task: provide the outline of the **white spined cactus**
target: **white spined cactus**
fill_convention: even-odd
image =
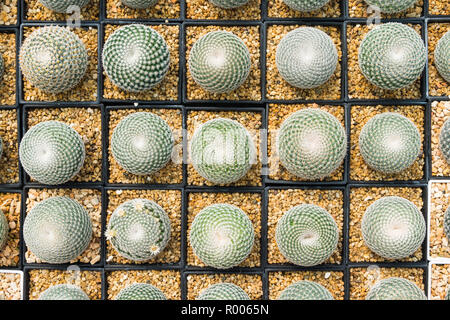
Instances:
[[[406,25],[399,23],[385,23],[377,26],[367,33],[360,45],[358,58],[360,70],[366,79],[377,87],[388,90],[396,90],[406,87],[410,85],[419,78],[425,66],[427,55],[423,40],[414,29]]]
[[[446,211],[444,215],[444,231],[446,235],[448,240],[450,241],[450,206],[449,206]]]
[[[163,168],[170,160],[174,144],[174,140],[171,129],[167,123],[161,117],[149,112],[137,112],[129,115],[120,121],[113,132],[111,140],[111,148],[113,157],[122,168],[131,173],[141,175],[152,174]]]
[[[90,300],[86,293],[81,289],[75,285],[67,284],[61,284],[55,285],[50,287],[40,294],[39,300]]]
[[[450,31],[447,31],[444,35],[438,42],[434,52],[435,65],[439,73],[446,81],[450,83]]]
[[[34,179],[44,184],[58,185],[67,182],[77,174],[83,165],[85,157],[85,146],[82,138],[75,130],[65,123],[57,121],[46,121],[37,124],[28,130],[23,137],[20,143],[19,150],[19,156],[21,164],[26,172]]]
[[[291,263],[301,266],[314,266],[322,263],[330,257],[337,247],[339,236],[339,232],[338,227],[333,217],[324,209],[316,205],[308,204],[302,204],[292,208],[283,215],[277,223],[276,230],[276,242],[279,249],[283,256]]]
[[[369,5],[379,9],[381,13],[387,13],[389,14],[401,12],[406,10],[412,7],[417,1],[418,0],[365,0],[365,2]]]
[[[24,76],[32,85],[45,92],[55,94],[67,91],[77,86],[85,74],[88,66],[88,54],[85,46],[81,39],[74,33],[65,27],[55,26],[47,26],[39,28],[31,33],[25,40],[20,48],[19,61],[20,67]]]
[[[423,291],[414,283],[406,279],[397,277],[392,277],[390,278],[382,279],[375,283],[375,284],[370,290],[366,297],[366,300],[425,300],[427,299]]]
[[[165,294],[158,288],[150,284],[144,283],[134,283],[123,288],[115,298],[115,300],[167,300]]]
[[[7,242],[8,241],[9,225],[8,221],[5,215],[1,209],[0,212],[0,251],[3,249]]]
[[[450,163],[450,119],[447,119],[441,129],[439,139],[439,148],[444,158],[449,165]]]
[[[395,196],[386,196],[376,201],[370,205],[364,213],[361,225],[361,231],[365,243],[373,252],[386,259],[400,259],[408,257],[415,253],[421,246],[424,240],[426,233],[426,226],[424,216],[412,202],[406,199]]]
[[[240,287],[234,284],[230,283],[222,282],[224,283],[218,283],[211,285],[200,293],[196,299],[197,300],[250,300],[248,294]]]
[[[80,9],[87,5],[90,1],[91,0],[39,0],[40,3],[50,10],[54,11],[58,13],[64,13],[71,14],[73,13],[73,9],[77,9],[76,8]]]
[[[304,89],[310,89],[318,87],[328,81],[335,71],[338,61],[338,53],[332,39],[324,32],[316,28],[308,27],[301,27],[291,31],[282,38],[277,48],[276,55],[276,65],[279,72],[283,79],[293,86]]]
[[[103,47],[102,60],[104,69],[107,75],[113,84],[126,91],[133,92],[141,92],[149,90],[154,87],[162,81],[169,70],[170,64],[170,54],[168,46],[162,36],[156,31],[150,27],[140,24],[130,24],[119,28],[112,33],[108,38]]]
[[[290,285],[281,292],[277,300],[334,300],[332,295],[325,287],[318,283],[313,281],[301,280]]]
[[[4,73],[5,68],[4,64],[4,60],[1,54],[0,55],[0,82],[1,84]]]
[[[238,265],[247,258],[251,251],[254,243],[254,229],[251,221],[245,213],[239,208],[235,206],[227,204],[213,204],[203,209],[196,215],[191,227],[190,236],[190,244],[196,256],[204,263],[208,266],[220,269],[224,269],[231,268]]]
[[[159,0],[121,0],[122,4],[133,9],[146,9],[155,6],[156,4]]]
[[[450,289],[448,289],[447,292],[445,299],[446,300],[450,300]]]
[[[283,0],[284,3],[292,9],[298,11],[307,12],[317,10],[321,8],[326,5],[329,1],[330,0]]]
[[[219,7],[224,9],[228,9],[237,8],[242,6],[248,3],[249,0],[209,0],[212,4]]]

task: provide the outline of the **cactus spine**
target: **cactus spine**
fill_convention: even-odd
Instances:
[[[248,294],[240,287],[234,284],[230,283],[217,283],[210,286],[202,291],[196,299],[197,300],[250,300]]]
[[[85,251],[91,241],[92,233],[92,223],[89,215],[82,205],[70,198],[66,197],[51,197],[36,204],[26,216],[23,227],[23,236],[28,249],[42,261],[56,264],[67,263],[76,258]]]
[[[128,286],[121,290],[117,296],[116,296],[115,300],[167,300],[165,294],[158,288],[150,284],[142,283],[136,283]]]
[[[124,5],[134,9],[146,9],[154,6],[159,1],[157,0],[121,0]]]
[[[438,42],[434,52],[435,60],[435,64],[437,69],[439,73],[446,81],[450,83],[450,30],[444,34],[444,35]]]
[[[394,277],[390,277],[392,278],[383,279],[377,282],[370,290],[366,297],[366,300],[426,300],[426,297],[423,291],[414,283],[406,279],[402,278]]]
[[[335,300],[331,294],[325,287],[318,283],[311,281],[302,280],[294,283],[290,285],[281,292],[277,300]]]
[[[191,227],[190,236],[190,243],[196,256],[204,263],[209,266],[220,269],[227,269],[238,265],[247,258],[252,249],[254,241],[254,231],[252,223],[246,214],[240,208],[227,204],[213,204],[203,209],[196,215]]]
[[[339,235],[339,231],[336,223],[331,215],[324,209],[318,206],[309,204],[302,204],[292,208],[283,215],[278,222],[276,228],[276,242],[279,249],[283,256],[291,263],[302,266],[314,266],[322,263],[330,257],[337,247]]]
[[[83,290],[76,286],[68,284],[61,284],[59,285],[55,285],[48,288],[48,289],[41,293],[39,300],[90,300],[86,293]]]
[[[65,13],[69,14],[73,13],[71,9],[71,7],[76,7],[81,8],[85,6],[89,3],[90,0],[39,0],[40,3],[50,10],[60,13]]]
[[[447,163],[450,164],[450,119],[447,119],[441,129],[439,139],[439,147],[442,154]]]
[[[151,174],[157,172],[167,164],[170,159],[174,142],[170,126],[161,117],[149,112],[137,112],[129,115],[122,120],[120,122],[114,130],[112,135],[111,142],[112,155],[119,165],[127,171],[136,174]]]
[[[0,251],[6,244],[8,239],[9,225],[6,217],[2,210],[0,210]]]
[[[156,202],[145,199],[134,199],[125,202],[118,207],[112,214],[108,224],[106,234],[107,238],[118,253],[125,258],[136,261],[145,261],[156,257],[166,246],[170,238],[171,230],[171,226],[169,218],[166,212]]]
[[[224,9],[228,9],[237,8],[242,6],[249,2],[247,1],[249,0],[209,0],[212,4],[219,7]]]
[[[330,0],[283,0],[284,3],[292,9],[298,11],[307,12],[317,10],[321,8],[326,5],[329,1]]]
[[[365,0],[366,3],[371,6],[378,8],[383,13],[396,13],[404,11],[412,7],[417,1],[418,0]]]

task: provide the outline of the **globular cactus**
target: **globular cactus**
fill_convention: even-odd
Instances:
[[[243,41],[233,33],[225,31],[212,31],[203,36],[195,42],[190,53],[188,63],[190,72],[194,81],[204,89],[213,93],[224,93],[232,91],[240,87],[247,78],[250,72],[251,62],[249,50]]]
[[[2,250],[4,246],[5,246],[8,239],[9,225],[6,217],[2,210],[0,210],[0,250]]]
[[[417,207],[410,200],[395,196],[386,196],[376,201],[369,206],[365,212],[362,220],[361,229],[362,234],[365,244],[376,254],[387,259],[402,259],[410,256],[420,248],[425,237],[426,227],[424,217]]]
[[[171,230],[171,224],[167,213],[156,202],[145,199],[134,199],[125,202],[115,209],[111,217],[107,227],[106,236],[116,251],[122,256],[128,259],[136,261],[145,261],[156,257],[166,246],[170,238]]]
[[[303,280],[294,283],[290,285],[281,292],[277,300],[335,300],[331,294],[325,287],[318,283],[311,281]]]
[[[359,147],[361,155],[368,166],[375,170],[385,174],[394,174],[399,173],[410,167],[416,160],[420,153],[421,143],[420,133],[414,123],[406,117],[400,114],[392,112],[386,112],[377,115],[370,119],[364,126],[361,131],[359,138]]]
[[[19,150],[19,156],[21,164],[26,172],[33,178],[41,183],[55,185],[65,183],[77,174],[83,165],[85,157],[85,148],[84,143],[80,135],[67,124],[57,121],[46,121],[37,124],[28,130],[25,134],[20,143]]]
[[[210,286],[202,291],[195,300],[250,300],[248,294],[240,287],[234,284],[230,283],[217,283]]]
[[[246,4],[250,0],[209,0],[212,4],[219,7],[224,9],[228,9],[240,7]]]
[[[86,293],[83,290],[76,286],[68,284],[61,284],[55,285],[50,287],[39,295],[39,300],[90,300]]]
[[[449,206],[446,211],[444,215],[444,231],[446,235],[448,240],[450,241],[450,206]]]
[[[247,258],[251,251],[254,243],[254,229],[252,223],[246,214],[240,208],[227,204],[213,204],[203,209],[196,215],[191,227],[190,236],[190,244],[196,256],[204,263],[208,266],[220,269],[227,269],[238,265]]]
[[[121,0],[124,5],[134,9],[146,9],[154,6],[158,1],[159,0]]]
[[[3,77],[4,71],[4,60],[1,54],[0,55],[0,84]]]
[[[168,46],[162,36],[155,30],[147,26],[139,24],[131,24],[119,28],[110,35],[104,45],[102,57],[103,66],[107,75],[115,85],[124,90],[132,92],[141,92],[152,89],[163,80],[169,69],[170,63],[170,54]]]
[[[196,171],[205,179],[216,184],[229,184],[237,181],[246,175],[256,158],[256,149],[252,139],[247,130],[238,122],[230,119],[220,118],[216,118],[201,125],[194,133],[190,146],[191,154],[192,164]]]
[[[115,298],[115,300],[167,300],[165,294],[158,288],[150,284],[142,283],[135,283],[123,288]]]
[[[87,5],[90,1],[91,0],[39,0],[40,3],[50,10],[60,13],[68,13],[68,14],[72,13],[71,6],[81,8]]]
[[[170,159],[174,144],[174,140],[171,129],[167,123],[161,117],[149,112],[137,112],[129,115],[122,120],[120,122],[114,130],[111,139],[111,146],[112,154],[114,158],[120,166],[130,173],[142,175],[155,173],[164,167]]]
[[[92,223],[89,214],[81,204],[71,198],[58,196],[49,198],[40,202],[34,206],[25,218],[23,229],[23,234],[26,245],[30,251],[42,261],[56,264],[67,263],[76,258],[85,251],[91,241],[92,233]]]
[[[447,119],[441,129],[439,139],[439,148],[444,158],[449,165],[450,163],[450,119]]]
[[[276,65],[279,72],[283,79],[293,86],[304,89],[311,89],[326,83],[336,70],[338,59],[338,53],[332,39],[324,32],[316,28],[308,27],[301,27],[291,31],[282,38],[277,48],[276,55]]]
[[[279,220],[276,227],[276,242],[279,249],[283,256],[291,263],[302,266],[314,266],[322,263],[330,257],[337,247],[339,235],[339,231],[336,223],[332,216],[324,209],[316,205],[306,204],[302,204],[292,208],[283,215]]]
[[[450,83],[450,30],[444,34],[444,35],[438,42],[434,52],[435,65],[439,73],[446,81]]]
[[[3,140],[0,136],[0,159],[3,154]]]
[[[448,289],[447,292],[445,299],[446,300],[450,300],[450,289]]]
[[[321,8],[326,5],[329,1],[330,0],[283,0],[284,3],[292,9],[295,10],[305,12],[313,11]]]
[[[414,283],[406,279],[397,277],[390,277],[392,278],[383,279],[375,283],[375,284],[370,290],[366,297],[366,300],[425,300],[427,299],[423,291]]]
[[[296,112],[289,116],[282,124],[278,133],[276,146],[279,158],[283,166],[292,174],[301,178],[311,180],[325,178],[334,172],[341,164],[346,155],[347,147],[347,139],[345,131],[340,122],[331,114],[320,109],[308,108]]]
[[[394,90],[406,87],[414,82],[421,74],[426,63],[427,55],[423,41],[417,32],[412,28],[406,25],[399,23],[386,23],[377,26],[367,33],[360,45],[358,58],[361,71],[367,80],[376,86],[388,90]]]
[[[45,92],[55,94],[67,91],[78,85],[86,72],[88,64],[88,54],[84,44],[78,36],[67,28],[58,26],[47,26],[39,28],[31,33],[25,40],[20,50],[19,61],[22,72],[25,78],[34,86]]]
[[[404,11],[412,7],[417,1],[418,0],[364,0],[367,4],[377,8],[383,13],[396,13]]]

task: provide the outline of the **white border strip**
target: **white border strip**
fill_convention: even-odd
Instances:
[[[20,300],[23,300],[24,298],[23,285],[24,279],[24,275],[23,271],[19,270],[12,270],[2,269],[4,270],[0,270],[0,273],[11,274],[20,274],[20,290],[21,294],[20,296]]]

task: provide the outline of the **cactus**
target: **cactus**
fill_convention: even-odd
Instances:
[[[230,92],[238,88],[247,78],[249,74],[251,65],[250,54],[248,49],[244,42],[237,36],[230,32],[224,31],[213,31],[203,36],[195,42],[190,53],[188,62],[189,70],[195,82],[204,89],[213,93],[223,93]]]
[[[441,129],[439,139],[439,148],[444,158],[449,165],[450,163],[450,119],[447,119],[444,123]]]
[[[322,263],[332,255],[338,245],[339,231],[337,225],[332,216],[324,209],[316,205],[306,204],[302,204],[292,208],[283,215],[278,222],[276,228],[276,242],[279,249],[283,256],[291,263],[302,266],[314,266]]]
[[[123,5],[127,6],[133,9],[146,9],[154,6],[159,1],[157,0],[121,0]]]
[[[250,300],[248,294],[240,287],[234,284],[230,283],[217,283],[210,286],[202,291],[195,300]]]
[[[196,130],[191,141],[191,152],[192,164],[196,171],[205,179],[216,184],[229,184],[237,181],[246,175],[256,158],[256,150],[253,141],[248,132],[241,124],[234,120],[222,118],[216,118],[205,123]]]
[[[237,8],[242,6],[248,3],[249,0],[209,0],[212,4],[221,8],[226,9]]]
[[[3,140],[0,136],[0,159],[3,154]]]
[[[0,84],[3,77],[4,71],[4,60],[1,54],[0,55]]]
[[[359,138],[359,146],[361,155],[369,167],[384,174],[394,174],[399,173],[410,167],[416,160],[420,153],[421,143],[421,139],[419,131],[412,121],[400,114],[392,112],[387,112],[377,115],[370,119],[364,126],[361,131]]]
[[[19,150],[19,155],[20,161],[24,169],[31,177],[44,184],[51,184],[55,185],[65,183],[77,174],[83,165],[85,157],[85,150],[84,143],[80,135],[68,125],[64,123],[56,121],[46,121],[37,124],[27,131],[20,143]]]
[[[292,9],[298,11],[307,12],[317,10],[321,8],[326,5],[329,1],[330,0],[283,0],[284,3]]]
[[[288,82],[292,86],[304,89],[311,89],[326,83],[336,70],[338,59],[338,54],[332,39],[324,32],[316,28],[308,27],[301,27],[291,31],[282,38],[277,48],[276,55],[276,66],[282,78]]]
[[[69,14],[73,13],[71,9],[71,6],[81,8],[87,5],[90,1],[91,0],[39,0],[40,3],[44,6],[50,10],[60,13],[65,13]]]
[[[137,112],[129,115],[122,120],[120,122],[114,130],[111,139],[111,146],[112,154],[117,163],[127,171],[136,174],[151,174],[156,172],[163,168],[170,160],[174,142],[171,129],[167,123],[161,117],[149,112]]]
[[[335,300],[331,294],[325,287],[318,283],[311,281],[302,280],[294,283],[290,285],[281,292],[277,300]]]
[[[362,235],[365,243],[373,252],[386,259],[399,259],[409,257],[420,248],[425,237],[426,227],[424,217],[417,207],[410,200],[395,196],[386,196],[376,201],[369,206],[365,212],[362,220],[361,229]]]
[[[135,199],[124,202],[112,214],[108,224],[106,234],[107,238],[118,253],[125,258],[136,261],[145,261],[156,257],[166,246],[170,238],[171,230],[171,224],[167,214],[156,202],[145,199]]]
[[[450,300],[450,289],[448,289],[447,292],[445,299],[446,300]]]
[[[417,1],[418,0],[365,0],[365,2],[369,5],[377,8],[383,13],[396,13],[404,11],[412,7]]]
[[[366,300],[426,300],[426,297],[423,291],[414,283],[406,279],[397,277],[392,277],[385,279],[379,280],[370,290],[366,297]]]
[[[47,26],[39,28],[31,33],[25,40],[20,50],[19,61],[22,72],[24,76],[32,85],[45,92],[55,94],[67,91],[78,85],[86,72],[88,64],[88,54],[84,44],[78,36],[67,28],[58,26]]]
[[[0,251],[6,245],[8,238],[9,226],[8,221],[5,215],[1,209],[0,210]]]
[[[36,204],[26,216],[23,227],[23,236],[26,244],[29,250],[42,261],[55,264],[67,263],[76,258],[85,251],[91,241],[92,233],[92,223],[89,215],[82,205],[69,197],[51,197]]]
[[[39,300],[90,300],[86,293],[83,290],[76,286],[68,284],[61,284],[55,285],[50,287],[40,294]]]
[[[386,23],[377,26],[367,33],[360,45],[358,58],[361,71],[367,80],[376,86],[388,90],[394,90],[406,87],[414,82],[421,74],[424,68],[426,62],[427,56],[423,41],[417,32],[412,28],[406,25],[399,23]]]
[[[102,57],[103,66],[107,75],[115,85],[124,90],[132,92],[142,92],[153,88],[163,80],[169,69],[170,63],[170,54],[169,49],[164,39],[158,32],[147,26],[139,24],[131,24],[119,28],[109,37],[104,45]]]
[[[118,295],[115,298],[115,300],[167,300],[165,294],[158,288],[150,284],[142,283],[135,283],[130,285],[129,285],[120,291]]]
[[[434,52],[435,60],[435,65],[439,73],[446,81],[450,83],[450,30],[444,34],[444,35],[438,42]]]
[[[227,204],[213,204],[203,209],[196,215],[191,227],[190,236],[190,243],[196,256],[204,263],[209,266],[220,269],[227,269],[238,265],[247,258],[252,249],[255,235],[252,223],[246,214],[240,208]]]
[[[307,108],[296,112],[289,116],[282,124],[278,134],[276,146],[278,155],[283,166],[292,174],[301,178],[310,180],[323,178],[328,176],[336,170],[341,164],[346,155],[347,145],[347,139],[345,131],[341,124],[333,115],[319,109]]]
[[[444,215],[444,231],[446,235],[448,240],[450,241],[450,206],[449,206],[446,211]]]

